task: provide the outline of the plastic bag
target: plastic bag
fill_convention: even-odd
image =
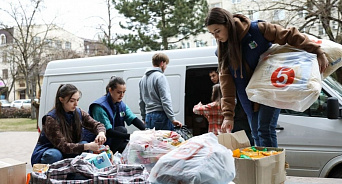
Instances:
[[[169,137],[176,134],[175,132],[166,130],[158,130],[150,129],[152,130],[137,131],[133,132],[130,137],[130,140],[122,154],[125,163],[130,164],[144,164],[148,172],[149,172],[158,160],[159,158],[175,148],[178,143],[184,142],[184,138],[180,137],[176,140]],[[173,141],[178,141],[175,145]]]
[[[318,97],[322,87],[320,74],[316,55],[300,50],[288,45],[274,45],[261,56],[258,64],[246,88],[247,95],[250,100],[261,104],[282,109],[289,109],[302,112],[311,106]]]
[[[209,133],[193,137],[180,146],[161,157],[151,171],[148,181],[154,183],[166,184],[168,183],[172,184],[176,183],[197,184],[202,183],[211,184],[228,183],[234,179],[235,175],[235,168],[234,161],[231,150],[230,150],[219,144],[216,136],[212,133]]]
[[[309,35],[307,35],[309,38],[310,39],[321,46],[321,48],[325,54],[329,62],[329,66],[328,66],[323,74],[323,78],[325,78],[330,75],[335,71],[342,66],[342,45],[332,41],[325,39],[319,39],[313,36]]]

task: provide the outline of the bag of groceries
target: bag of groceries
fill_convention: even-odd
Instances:
[[[232,156],[232,151],[220,144],[217,137],[212,133],[209,133],[191,138],[177,148],[171,151],[160,158],[152,169],[149,176],[148,181],[152,183],[161,184],[168,184],[181,183],[192,184],[205,183],[209,184],[228,183],[234,179],[235,175],[235,170],[234,159]]]
[[[322,87],[322,83],[318,65],[317,56],[315,55],[288,45],[279,45],[275,44],[264,53],[261,56],[259,62],[246,88],[246,92],[248,97],[251,101],[273,107],[303,112],[313,104],[318,97]]]
[[[151,129],[149,130],[139,131],[135,131],[130,135],[130,140],[122,154],[125,163],[130,164],[144,164],[148,172],[149,172],[161,156],[165,155],[165,154],[174,149],[180,144],[185,141],[179,134],[173,131],[165,130],[157,130]]]
[[[342,45],[332,41],[325,39],[319,39],[313,36],[309,35],[306,35],[310,38],[309,39],[320,45],[327,58],[329,62],[329,66],[326,69],[323,74],[323,78],[325,78],[330,75],[335,71],[342,66]]]

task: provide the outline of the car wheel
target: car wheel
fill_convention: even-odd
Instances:
[[[342,164],[339,165],[333,168],[331,172],[329,174],[328,178],[342,178]]]

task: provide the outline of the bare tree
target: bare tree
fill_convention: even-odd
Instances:
[[[114,10],[115,10],[112,0],[103,0],[105,1],[108,15],[107,20],[101,17],[99,17],[102,21],[104,23],[97,25],[100,27],[96,28],[100,30],[99,41],[100,39],[105,46],[106,46],[107,50],[107,55],[117,54],[115,52],[115,51],[114,47],[115,43],[118,39],[117,39],[116,35],[114,35],[112,31],[113,25],[113,21],[115,17],[114,14]]]

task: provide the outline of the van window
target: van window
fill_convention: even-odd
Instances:
[[[288,115],[302,116],[315,117],[322,117],[326,118],[326,102],[328,97],[329,97],[327,93],[323,90],[322,89],[318,98],[308,109],[303,112],[299,112],[291,110],[286,109],[282,109],[281,112],[281,114]]]

